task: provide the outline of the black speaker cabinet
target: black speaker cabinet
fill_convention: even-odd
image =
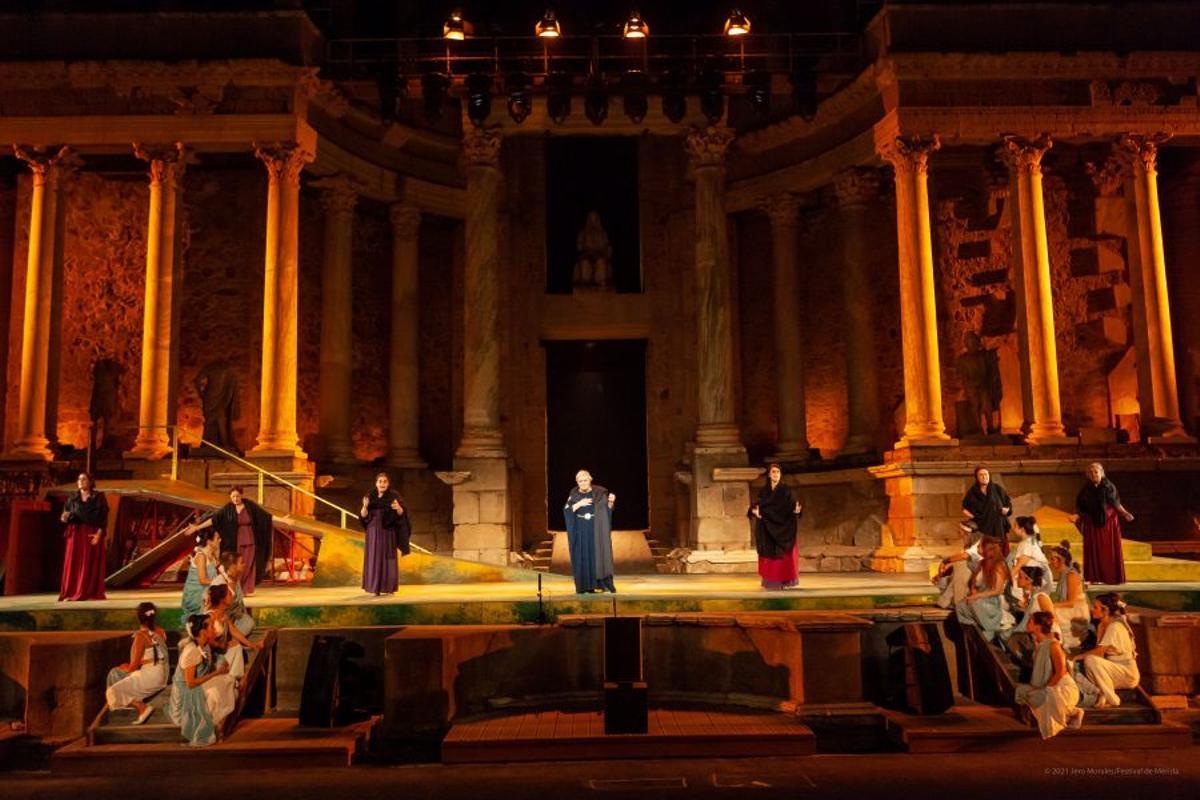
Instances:
[[[642,619],[638,617],[621,617],[616,616],[604,618],[604,683],[629,683],[643,681],[642,650]]]
[[[605,734],[646,734],[648,730],[648,691],[645,682],[623,683],[605,682],[604,687],[604,726]]]
[[[299,712],[299,725],[310,727],[334,727],[337,708],[340,702],[339,670],[345,638],[341,636],[318,635],[313,640],[305,673]]]

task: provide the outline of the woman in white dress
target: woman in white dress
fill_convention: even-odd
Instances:
[[[1043,550],[1040,535],[1040,530],[1034,517],[1030,516],[1021,516],[1016,519],[1016,525],[1012,531],[1015,541],[1005,559],[1012,575],[1016,576],[1024,566],[1040,566],[1046,579],[1045,591],[1054,591],[1054,582],[1046,554]]]
[[[1136,660],[1136,652],[1133,632],[1127,618],[1125,604],[1117,593],[1107,593],[1098,596],[1092,605],[1092,614],[1098,621],[1096,647],[1072,657],[1076,660],[1082,661],[1085,675],[1095,685],[1099,692],[1095,707],[1118,706],[1121,702],[1116,690],[1136,688],[1141,680]]]
[[[1068,727],[1077,728],[1082,724],[1083,712],[1078,706],[1080,692],[1069,671],[1067,658],[1061,644],[1054,636],[1055,617],[1051,612],[1037,611],[1032,616],[1029,628],[1035,642],[1035,651],[1033,671],[1030,684],[1018,684],[1015,693],[1016,702],[1028,706],[1038,724],[1040,734],[1043,739],[1049,739]]]
[[[983,538],[982,543],[983,560],[978,570],[972,577],[969,594],[955,606],[956,615],[960,623],[977,626],[986,642],[993,642],[997,636],[1006,637],[1014,622],[1004,595],[1010,577],[1002,552],[1000,543],[995,539]]]
[[[1027,599],[1018,601],[1018,605],[1014,607],[1014,617],[1019,610],[1023,614],[1012,630],[1013,633],[1026,632],[1032,633],[1029,623],[1036,612],[1049,612],[1054,619],[1052,630],[1053,636],[1061,641],[1063,636],[1055,611],[1054,602],[1046,590],[1046,582],[1049,572],[1036,565],[1026,565],[1014,574],[1016,584],[1022,591],[1022,597]]]
[[[174,679],[168,714],[191,746],[206,746],[220,739],[221,724],[236,706],[236,691],[234,679],[229,675],[227,663],[216,665],[209,648],[209,641],[212,634],[208,615],[198,614],[188,618],[185,625],[186,638],[181,641],[179,660]]]
[[[1064,647],[1071,649],[1078,647],[1079,639],[1072,633],[1071,624],[1074,619],[1089,619],[1088,602],[1082,578],[1073,563],[1069,540],[1063,540],[1059,545],[1050,549],[1047,554],[1050,569],[1055,578],[1054,609],[1063,638]]]
[[[141,725],[153,712],[153,708],[144,702],[166,687],[168,675],[168,655],[165,632],[156,624],[157,609],[153,603],[145,602],[138,605],[136,612],[140,628],[132,637],[130,661],[113,669],[108,673],[106,694],[107,706],[111,711],[132,706],[138,715],[132,724]]]
[[[233,598],[233,593],[228,585],[215,584],[208,587],[205,593],[204,608],[209,617],[209,624],[211,632],[209,644],[214,656],[216,664],[228,663],[230,676],[239,682],[245,673],[245,649],[256,650],[261,649],[261,644],[252,643],[233,623],[228,614]]]

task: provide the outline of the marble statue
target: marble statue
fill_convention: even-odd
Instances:
[[[956,358],[956,369],[964,390],[966,414],[964,419],[959,419],[960,435],[965,436],[986,434],[991,436],[1000,432],[999,417],[1002,388],[997,350],[984,348],[979,334],[971,330],[964,335],[965,351]]]
[[[577,287],[587,287],[606,288],[610,285],[612,248],[608,235],[603,226],[598,211],[589,211],[585,223],[577,236],[577,251],[578,255],[574,271],[573,285]]]

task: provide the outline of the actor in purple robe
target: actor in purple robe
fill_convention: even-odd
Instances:
[[[108,511],[107,501],[102,493],[95,491],[94,482],[88,473],[80,473],[77,479],[78,491],[68,497],[60,518],[65,525],[64,536],[66,543],[59,601],[71,601],[105,599],[106,555],[105,539]]]
[[[394,593],[398,587],[398,565],[396,551],[408,556],[410,549],[411,527],[406,506],[401,496],[390,488],[390,481],[387,474],[379,473],[376,477],[374,490],[363,497],[359,518],[365,529],[364,557],[362,584],[364,591],[377,595]]]

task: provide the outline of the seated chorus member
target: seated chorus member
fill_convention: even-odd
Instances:
[[[245,657],[243,648],[254,650],[261,649],[261,644],[252,643],[239,631],[230,618],[228,612],[233,600],[233,594],[227,585],[213,585],[206,591],[205,610],[209,617],[210,635],[209,644],[216,663],[229,663],[229,675],[239,682],[245,672]]]
[[[1064,646],[1069,649],[1077,647],[1080,641],[1072,634],[1072,621],[1080,618],[1087,619],[1089,615],[1088,603],[1082,578],[1073,564],[1069,540],[1064,540],[1058,545],[1047,552],[1049,566],[1055,578],[1056,589],[1054,595],[1055,612],[1063,638]]]
[[[1117,593],[1106,593],[1097,597],[1092,605],[1091,614],[1098,620],[1097,635],[1098,643],[1096,647],[1072,657],[1082,661],[1085,675],[1098,689],[1099,697],[1096,703],[1097,708],[1120,705],[1119,689],[1131,689],[1138,686],[1140,679],[1133,633],[1127,618],[1125,604]]]
[[[1016,519],[1017,524],[1013,529],[1016,541],[1005,559],[1014,578],[1024,566],[1034,566],[1042,568],[1046,591],[1053,591],[1054,587],[1053,575],[1050,570],[1047,557],[1042,548],[1040,530],[1034,517],[1030,516],[1023,516]]]
[[[1083,722],[1083,712],[1078,706],[1080,692],[1070,672],[1067,659],[1060,642],[1054,637],[1055,617],[1052,612],[1038,611],[1032,614],[1029,630],[1035,640],[1035,651],[1033,671],[1030,683],[1016,686],[1015,701],[1029,707],[1038,724],[1040,734],[1043,739],[1049,739],[1067,727],[1078,728]]]
[[[974,529],[960,526],[963,549],[942,560],[938,571],[932,582],[942,592],[936,602],[939,607],[948,609],[956,606],[969,593],[971,578],[977,571],[982,560],[981,545],[982,540]]]
[[[1045,581],[1048,571],[1044,572],[1040,566],[1026,565],[1015,574],[1017,586],[1022,590],[1022,597],[1027,598],[1019,601],[1019,610],[1023,612],[1023,616],[1013,629],[1013,633],[1030,632],[1029,625],[1033,615],[1040,611],[1054,614],[1054,603],[1045,589]],[[1058,639],[1062,640],[1062,633],[1056,616],[1051,633]]]
[[[185,625],[185,637],[180,644],[179,662],[175,672],[168,714],[190,746],[206,746],[219,740],[221,724],[236,706],[236,692],[234,680],[228,673],[228,664],[215,664],[209,646],[211,631],[207,614],[196,614],[187,619]]]
[[[133,724],[140,725],[152,714],[153,708],[143,702],[166,687],[168,675],[168,653],[165,633],[156,623],[157,608],[152,602],[142,602],[137,608],[136,613],[140,628],[132,636],[130,660],[108,672],[106,697],[108,709],[115,710],[132,706],[138,715]]]
[[[983,560],[973,578],[969,594],[955,606],[956,614],[961,623],[977,625],[986,642],[991,642],[1002,632],[1009,630],[1013,623],[1012,615],[1008,610],[1004,595],[1009,579],[1008,571],[999,542],[993,539],[984,538],[982,548]]]
[[[255,621],[246,609],[240,579],[243,571],[246,567],[245,557],[242,553],[226,552],[221,555],[221,564],[217,576],[213,581],[213,585],[224,585],[232,587],[233,597],[228,610],[228,615],[230,619],[243,636],[248,637],[255,627]]]
[[[216,577],[218,569],[221,544],[221,535],[212,528],[198,530],[195,536],[195,546],[189,561],[189,568],[181,595],[181,604],[182,618],[185,622],[192,616],[202,612],[204,601],[204,592]]]

